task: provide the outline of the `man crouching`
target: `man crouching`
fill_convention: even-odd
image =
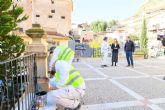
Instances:
[[[65,61],[63,60],[58,60],[55,64],[55,68],[56,72],[50,72],[51,74],[51,79],[45,78],[49,82],[53,89],[55,87],[59,89],[50,91],[50,95],[51,101],[57,104],[58,105],[62,105],[64,108],[64,110],[79,110],[81,106],[81,104],[80,102],[84,95],[85,91],[85,82],[82,76],[81,76],[79,71],[77,70],[72,66]],[[58,108],[57,110],[59,110]],[[54,73],[56,74],[53,74]]]

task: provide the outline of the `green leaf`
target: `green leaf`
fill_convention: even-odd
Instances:
[[[93,22],[92,22],[90,26],[92,31],[97,32],[101,32],[106,31],[107,26],[107,22],[106,22],[102,20],[98,20]]]
[[[16,35],[14,35],[10,32],[17,30],[18,29],[18,25],[17,24],[27,19],[29,17],[26,15],[22,15],[24,11],[23,7],[18,7],[17,4],[13,4],[13,0],[0,0],[0,33],[0,61],[1,61],[17,57],[21,55],[21,53],[23,53],[25,49],[25,45],[23,41],[20,36]]]
[[[148,46],[148,42],[147,31],[147,27],[146,20],[145,17],[142,24],[142,28],[140,40],[140,48],[145,52],[143,53],[148,54],[148,48],[147,50]]]

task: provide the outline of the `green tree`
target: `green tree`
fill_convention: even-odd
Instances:
[[[129,35],[131,40],[134,41],[139,41],[139,37],[138,36],[134,34],[131,34]]]
[[[115,26],[119,23],[115,20],[111,20],[108,24],[108,27],[111,28],[114,26]]]
[[[26,15],[22,15],[24,10],[23,9],[22,7],[18,7],[16,3],[15,5],[13,2],[13,0],[0,0],[0,33],[0,61],[2,61],[13,58],[20,56],[23,51],[25,50],[25,46],[23,42],[23,41],[20,36],[14,34],[13,31],[17,31],[15,30],[19,29],[17,24],[27,19],[28,17]]]
[[[145,55],[148,55],[148,48],[147,50],[148,45],[148,41],[147,32],[147,27],[146,20],[145,17],[142,24],[142,28],[140,40],[140,47],[144,52]]]
[[[106,22],[102,20],[98,20],[93,22],[92,22],[90,26],[92,31],[97,32],[101,32],[106,31],[107,26],[107,22]]]
[[[103,38],[99,37],[94,39],[89,43],[89,46],[92,48],[100,48],[101,47],[102,39]]]

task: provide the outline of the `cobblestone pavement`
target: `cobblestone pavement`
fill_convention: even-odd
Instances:
[[[79,62],[75,62],[74,65],[81,73],[85,79],[86,81],[86,87],[87,87],[83,105],[82,110],[165,110],[165,81],[161,79],[165,76],[165,63],[164,59],[157,59],[139,60],[135,60],[135,68],[125,67],[127,63],[126,62],[125,60],[120,60],[117,67],[111,67],[109,63],[109,67],[103,68],[99,67],[101,63],[99,59],[84,59]]]

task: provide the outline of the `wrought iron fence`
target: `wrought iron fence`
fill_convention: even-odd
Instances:
[[[0,62],[0,110],[30,110],[32,105],[33,105],[34,100],[36,91],[36,86],[37,82],[36,75],[37,75],[36,56],[35,54],[30,54],[32,55],[29,55],[6,61],[2,62]]]
[[[99,48],[94,48],[93,51],[93,57],[101,57],[102,56],[101,51],[101,49]]]

